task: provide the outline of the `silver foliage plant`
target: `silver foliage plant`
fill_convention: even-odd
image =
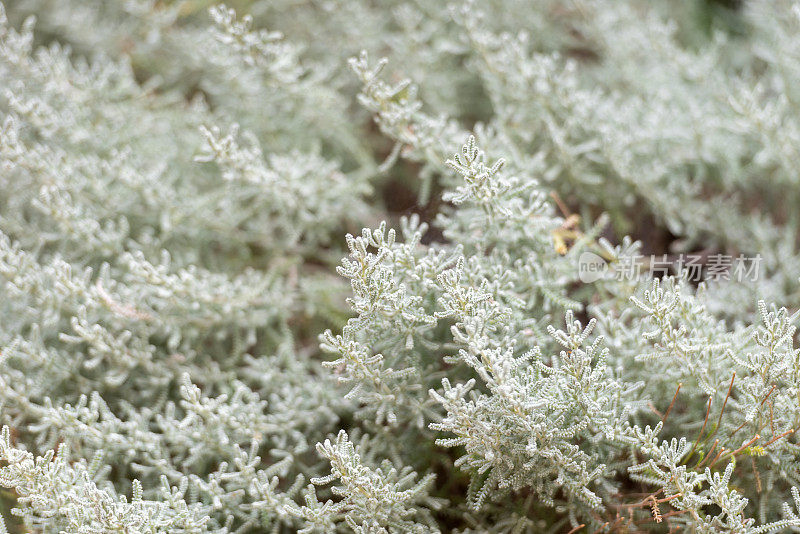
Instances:
[[[659,4],[640,1],[348,2],[237,1],[247,14],[197,1],[113,0],[13,0],[0,7],[0,516],[0,532],[357,532],[652,532],[751,533],[800,531],[800,356],[796,328],[800,303],[800,177],[800,3],[750,0],[731,10],[698,0]],[[577,266],[588,251],[614,267],[629,262],[646,250],[761,255],[757,279],[695,282],[684,273],[581,280]],[[416,205],[400,214],[387,183],[399,183],[416,195]],[[646,233],[652,227],[670,236],[666,245]]]

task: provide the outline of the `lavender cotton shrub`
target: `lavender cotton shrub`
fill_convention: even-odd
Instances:
[[[497,0],[485,1],[245,0],[214,6],[202,0],[3,0],[0,19],[0,532],[83,533],[574,533],[673,532],[751,534],[800,531],[800,72],[800,3],[793,1]]]

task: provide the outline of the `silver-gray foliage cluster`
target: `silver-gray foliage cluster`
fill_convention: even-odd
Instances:
[[[0,532],[84,533],[285,532],[322,533],[638,532],[755,533],[800,531],[800,350],[796,328],[800,303],[800,6],[795,0],[749,0],[733,9],[702,0],[407,2],[255,0],[210,7],[201,0],[8,0],[0,8],[0,425]],[[611,269],[634,264],[643,254],[759,256],[758,275],[744,281],[725,275],[697,284],[686,271],[583,279],[578,268],[588,252]],[[416,204],[397,209],[399,190],[413,193]]]

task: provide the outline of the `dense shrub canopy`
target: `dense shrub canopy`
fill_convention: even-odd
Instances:
[[[6,0],[0,16],[0,531],[56,533],[255,532],[698,532],[758,533],[800,530],[800,354],[796,332],[800,303],[800,4],[794,1],[496,0],[490,2],[241,0],[215,7],[202,0]]]

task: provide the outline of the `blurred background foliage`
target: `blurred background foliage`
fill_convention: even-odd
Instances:
[[[287,41],[300,46],[304,60],[329,72],[333,86],[347,97],[349,115],[361,118],[359,139],[367,144],[361,157],[381,162],[390,154],[393,144],[378,132],[367,113],[355,103],[360,84],[346,71],[345,61],[367,48],[374,57],[387,56],[394,71],[418,84],[420,100],[434,110],[460,122],[466,130],[493,116],[492,102],[478,73],[466,65],[470,52],[453,45],[448,49],[425,48],[435,41],[435,33],[447,24],[449,3],[443,0],[396,2],[354,2],[331,0],[231,0],[225,4],[252,17],[254,28],[279,29]],[[83,2],[52,0],[6,0],[9,18],[17,27],[27,16],[36,16],[36,44],[59,42],[70,46],[75,55],[129,57],[139,82],[152,82],[160,92],[179,89],[188,100],[200,92],[214,105],[214,96],[204,92],[202,67],[192,57],[198,51],[181,48],[185,32],[202,31],[208,25],[208,9],[218,3],[213,0],[179,0],[136,2]],[[590,68],[599,58],[602,46],[580,32],[581,9],[570,7],[570,2],[544,2],[533,11],[526,0],[500,1],[487,29],[510,34],[522,31],[533,35],[534,52],[563,54]],[[678,26],[678,36],[688,48],[701,48],[710,44],[714,30],[747,40],[748,29],[742,17],[745,0],[668,0],[649,4],[646,9],[657,9]],[[403,160],[378,177],[372,203],[382,203],[386,212],[394,217],[411,212],[437,214],[439,195],[425,195],[428,202],[420,204],[419,166]],[[658,224],[642,237],[647,248],[660,251],[672,237],[666,228]],[[160,18],[154,26],[163,32],[159,35],[145,35],[139,31],[153,32],[153,18]],[[92,23],[97,32],[83,32],[86,23]],[[644,226],[630,223],[620,233]]]

